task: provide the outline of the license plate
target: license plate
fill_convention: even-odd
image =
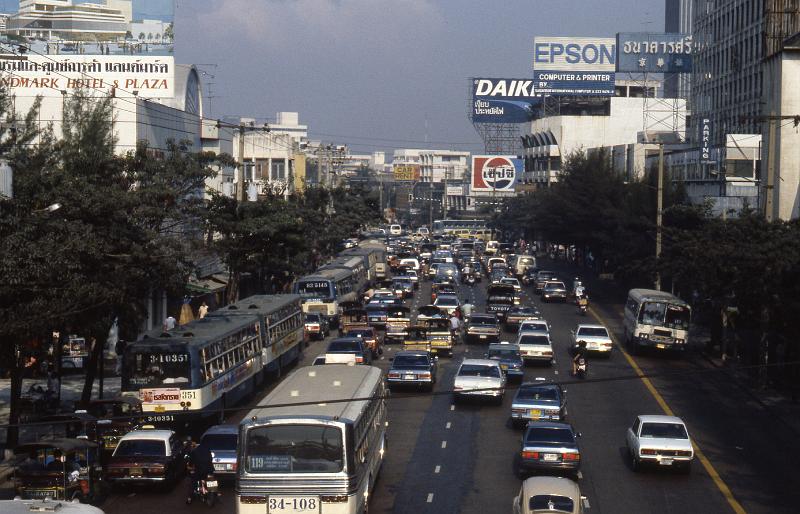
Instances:
[[[141,476],[143,475],[142,470],[142,468],[129,468],[129,475],[134,476]]]
[[[480,335],[479,338],[482,339],[486,339],[487,337],[487,335]]]
[[[546,461],[550,462],[557,461],[559,456],[556,454],[547,453],[543,455],[543,460]]]
[[[315,513],[320,511],[320,500],[316,497],[292,497],[270,496],[268,500],[268,505],[267,514],[298,514]]]
[[[529,411],[529,415],[532,417],[537,417],[537,418],[541,416],[541,410],[539,409],[532,409],[530,410]]]
[[[658,344],[656,345],[658,349],[665,349],[666,347],[666,345],[662,344]]]
[[[502,370],[506,370],[508,369],[508,365],[502,364],[501,363],[501,368]]]
[[[206,483],[206,487],[213,488],[214,488],[218,487],[218,483],[215,479],[215,481],[207,481]]]
[[[669,458],[667,459],[663,459],[659,460],[659,464],[661,465],[668,466],[673,464],[673,459]]]
[[[405,380],[414,380],[416,378],[415,375],[404,375],[403,378]]]

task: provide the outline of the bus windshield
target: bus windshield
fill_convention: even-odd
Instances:
[[[179,386],[189,384],[191,375],[190,370],[190,360],[187,352],[163,350],[148,348],[133,348],[125,359],[124,376],[129,387],[133,390],[137,390],[143,387],[147,387],[167,385],[175,385]]]
[[[688,308],[684,306],[670,304],[662,302],[644,302],[639,314],[639,323],[649,325],[681,330],[688,330],[690,321],[690,312]]]
[[[246,470],[250,473],[332,473],[341,472],[344,467],[344,456],[342,430],[336,426],[293,424],[291,425],[272,425],[253,428],[248,431],[246,437],[245,458]]]
[[[297,284],[297,294],[305,298],[329,298],[331,295],[330,283],[325,281],[304,281]]]

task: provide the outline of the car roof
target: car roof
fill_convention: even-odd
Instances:
[[[674,416],[658,415],[639,415],[638,417],[642,423],[648,422],[659,423],[679,423],[685,425],[682,419]]]
[[[519,346],[515,344],[505,343],[493,343],[488,345],[488,350],[519,350]]]
[[[600,328],[605,329],[607,330],[605,326],[598,324],[579,324],[576,329],[587,328]]]
[[[499,365],[497,361],[489,359],[464,359],[461,365],[471,365],[486,366],[490,366],[494,367]]]
[[[573,427],[569,423],[561,422],[538,421],[528,423],[528,427],[542,428],[553,429],[568,429],[574,432]]]
[[[551,389],[556,390],[560,392],[561,390],[560,386],[556,384],[547,383],[529,382],[525,382],[520,384],[518,388],[519,390],[526,389]]]
[[[128,433],[121,438],[119,442],[133,439],[140,440],[153,440],[168,441],[169,439],[174,433],[169,430],[135,430]]]
[[[402,351],[399,351],[395,353],[395,357],[404,356],[430,356],[429,352],[422,350],[406,350]]]
[[[239,428],[238,425],[225,424],[223,425],[215,425],[209,428],[204,432],[203,437],[207,435],[223,434],[228,435],[238,435]]]
[[[580,501],[580,490],[578,484],[568,478],[545,476],[537,476],[526,479],[523,483],[523,493],[526,504],[528,498],[537,495],[556,495],[572,498],[576,503]]]

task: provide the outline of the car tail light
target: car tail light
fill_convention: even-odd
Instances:
[[[679,450],[675,452],[676,456],[692,456],[693,452],[689,450]]]
[[[423,372],[419,374],[420,379],[421,378],[431,378],[431,373],[429,372]]]
[[[553,355],[553,352],[551,351],[544,351],[543,350],[542,355]]]
[[[539,452],[527,451],[522,451],[521,454],[522,458],[527,459],[538,459],[539,457]]]
[[[388,373],[388,378],[400,378],[400,373],[395,372],[392,372]]]
[[[151,467],[147,468],[148,474],[154,475],[158,475],[163,474],[164,470],[164,468],[160,466],[154,466],[156,467]]]
[[[566,453],[562,454],[562,460],[567,461],[576,461],[580,460],[580,454],[578,453]]]
[[[364,361],[363,357],[361,356],[356,356],[356,359],[355,359],[357,363],[363,363]]]
[[[90,493],[90,489],[89,485],[88,480],[83,479],[79,481],[80,488],[83,495],[87,495]]]
[[[233,471],[237,471],[238,469],[238,464],[239,463],[235,462],[231,465]]]
[[[641,455],[657,455],[657,450],[651,449],[641,449],[640,451]]]

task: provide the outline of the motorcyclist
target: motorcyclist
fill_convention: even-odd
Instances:
[[[454,311],[450,318],[451,333],[454,339],[458,340],[458,335],[461,324],[460,318],[459,318]]]
[[[189,459],[189,466],[191,470],[189,482],[189,487],[186,500],[186,504],[191,504],[193,499],[194,493],[198,482],[214,472],[213,461],[211,451],[204,441],[202,441],[191,453]]]
[[[580,300],[584,297],[587,301],[588,299],[588,294],[587,294],[585,286],[579,283],[576,287],[575,290],[576,303],[580,304]]]
[[[575,349],[575,352],[572,361],[572,374],[573,376],[577,375],[578,368],[578,364],[581,359],[583,359],[585,363],[587,357],[586,342],[584,341],[579,341]]]

